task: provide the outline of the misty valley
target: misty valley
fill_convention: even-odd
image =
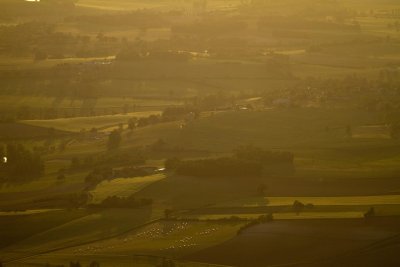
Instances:
[[[399,266],[400,236],[400,2],[393,0],[72,0],[1,0],[0,5],[0,267],[129,267],[180,267],[361,266],[366,267]]]

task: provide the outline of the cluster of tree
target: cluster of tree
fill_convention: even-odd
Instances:
[[[139,127],[143,127],[160,123],[178,120],[181,119],[189,120],[191,118],[193,119],[198,118],[199,112],[196,108],[180,107],[170,107],[165,109],[161,115],[151,115],[147,117],[135,118],[137,117],[130,118],[128,121],[128,129],[132,130]]]
[[[111,180],[115,178],[114,175],[113,169],[109,167],[105,167],[101,168],[97,168],[88,174],[85,178],[85,182],[88,186],[90,188],[94,188],[95,186],[103,181],[107,180]]]
[[[2,179],[8,182],[16,181],[16,182],[28,180],[40,177],[44,171],[44,164],[39,154],[34,153],[26,148],[20,144],[9,144],[4,147],[0,147],[0,155],[2,159],[4,159],[2,163],[0,163],[0,175]]]
[[[102,208],[138,208],[148,206],[153,204],[153,200],[151,199],[144,198],[140,199],[137,199],[133,196],[127,197],[109,196],[100,203],[98,204],[92,204],[91,207]]]
[[[298,214],[304,210],[305,209],[313,209],[314,207],[314,205],[310,203],[306,204],[303,203],[297,200],[295,200],[292,205],[292,208],[296,214]]]
[[[245,230],[250,228],[254,226],[266,223],[273,221],[273,214],[269,214],[265,215],[262,215],[256,219],[251,221],[245,225],[238,229],[240,230],[237,231],[237,235],[241,235]]]

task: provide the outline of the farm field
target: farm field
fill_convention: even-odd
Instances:
[[[158,261],[157,256],[174,255],[175,257],[194,252],[213,245],[223,240],[227,240],[234,236],[241,223],[233,223],[229,224],[223,223],[207,223],[169,222],[157,222],[134,231],[118,237],[85,245],[62,250],[26,260],[22,260],[21,263],[30,264],[37,262],[41,263],[45,261],[57,264],[65,263],[70,256],[85,262],[95,258],[99,260],[104,261],[107,267],[107,261],[111,259],[115,262],[121,260],[122,264],[127,260],[141,258],[134,255],[153,255],[155,258],[145,258],[141,261],[147,260],[147,262]],[[109,255],[121,255],[117,258]]]
[[[355,219],[350,219],[299,221],[277,221],[253,227],[240,235],[224,243],[190,255],[184,258],[195,261],[204,261],[212,263],[241,266],[280,265],[295,264],[301,266],[320,266],[338,261],[342,258],[347,260],[343,266],[354,266],[358,261],[352,262],[351,253],[347,254],[348,250],[355,254],[364,251],[371,245],[393,237],[397,227],[395,219],[382,218],[374,220],[367,224],[363,220]],[[382,259],[382,262],[391,263],[391,259]],[[287,249],[291,251],[290,255],[286,253]],[[375,266],[368,263],[364,266]],[[394,243],[391,247],[397,247]],[[374,254],[374,249],[370,252]]]
[[[72,247],[84,243],[90,243],[115,236],[131,230],[157,217],[152,218],[152,213],[150,209],[138,209],[134,210],[118,209],[94,212],[85,216],[52,227],[45,231],[40,232],[25,239],[12,246],[5,247],[1,251],[2,259],[6,260],[10,260],[27,256],[39,254],[56,249],[60,249],[68,247]]]
[[[99,116],[91,117],[84,117],[68,118],[49,120],[31,120],[23,121],[23,123],[30,125],[38,126],[42,127],[53,128],[61,130],[74,132],[78,132],[83,129],[89,130],[93,128],[101,129],[117,125],[121,123],[126,124],[129,118],[136,117],[136,118],[147,117],[151,115],[158,115],[162,113],[158,111],[147,111],[145,112],[135,112],[126,114],[112,115]]]

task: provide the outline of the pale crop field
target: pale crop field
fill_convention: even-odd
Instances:
[[[154,175],[146,176],[142,177],[126,178],[120,178],[109,181],[105,181],[99,184],[94,190],[90,192],[92,194],[94,203],[98,203],[110,196],[127,197],[136,193],[153,183],[165,179],[165,174],[156,174]]]
[[[110,115],[90,117],[63,118],[59,119],[47,120],[26,120],[21,122],[30,125],[50,128],[54,128],[58,130],[68,131],[75,132],[79,131],[83,129],[89,130],[93,128],[104,128],[104,127],[116,125],[121,123],[126,124],[130,118],[137,117],[135,118],[147,117],[153,115],[160,115],[162,111],[147,111],[143,112],[135,112],[126,114]]]
[[[99,0],[80,0],[77,2],[77,6],[113,11],[124,11],[128,10],[149,9],[161,9],[165,10],[182,9],[187,9],[192,7],[192,1],[170,0],[157,0],[153,1],[137,0],[117,0],[113,1]],[[228,9],[236,7],[241,3],[239,0],[232,0],[228,1],[222,0],[213,0],[207,2],[207,8],[210,10],[215,10]]]

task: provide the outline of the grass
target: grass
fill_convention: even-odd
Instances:
[[[149,175],[151,176],[128,178],[122,178],[114,179],[110,181],[105,181],[99,184],[94,190],[90,192],[92,194],[94,203],[98,203],[100,202],[109,196],[113,196],[126,197],[130,196],[138,192],[147,186],[151,184],[159,181],[165,178],[164,174]]]
[[[162,113],[159,111],[149,111],[145,112],[135,112],[126,114],[110,115],[99,116],[91,117],[85,117],[67,118],[48,120],[27,120],[22,122],[29,125],[45,127],[49,128],[53,128],[66,131],[77,132],[83,129],[89,130],[93,128],[104,128],[122,123],[126,124],[129,118],[136,117],[138,118],[143,117],[147,117],[151,115],[158,115]]]

